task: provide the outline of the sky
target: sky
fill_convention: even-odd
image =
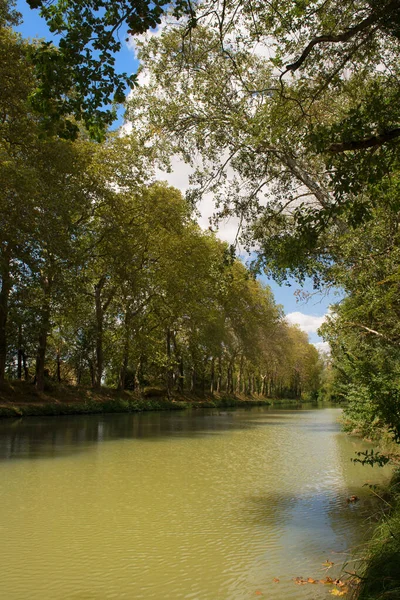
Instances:
[[[318,336],[317,330],[322,324],[331,304],[339,301],[342,296],[339,290],[334,290],[327,293],[318,293],[314,291],[311,280],[306,280],[302,288],[295,280],[289,280],[289,285],[279,285],[272,280],[264,277],[260,278],[271,287],[276,303],[282,305],[288,321],[298,324],[300,328],[308,334],[311,343],[321,350],[328,350],[327,344]],[[55,38],[49,32],[44,21],[39,16],[38,11],[30,9],[24,0],[17,0],[17,9],[22,13],[23,21],[18,29],[24,37],[33,38],[37,37],[49,40]],[[116,57],[116,67],[118,71],[130,73],[136,72],[139,64],[135,57],[133,44],[125,43],[126,34],[121,30],[122,50]],[[158,172],[158,178],[167,180],[170,184],[184,192],[188,186],[189,167],[177,159],[173,159],[173,173],[166,173]],[[221,238],[231,243],[234,241],[237,229],[237,222],[232,219],[221,224],[218,234]],[[205,198],[199,207],[201,215],[198,222],[202,227],[207,228],[209,224],[208,219],[212,214],[214,209],[211,198]],[[307,301],[299,299],[299,289],[311,295]],[[120,127],[123,123],[123,109],[121,108],[118,121],[115,126]]]

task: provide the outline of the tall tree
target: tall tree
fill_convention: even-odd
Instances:
[[[166,154],[180,153],[184,159],[202,165],[195,176],[194,197],[210,190],[216,196],[222,215],[237,214],[248,226],[244,239],[257,240],[266,267],[279,275],[290,265],[299,277],[314,271],[313,252],[319,250],[322,234],[331,226],[343,226],[341,214],[356,223],[366,218],[369,208],[364,194],[378,181],[386,182],[397,160],[398,122],[398,28],[399,2],[384,2],[379,5],[367,2],[320,2],[294,3],[283,1],[272,3],[223,3],[204,21],[199,17],[197,26],[188,37],[180,28],[167,29],[158,37],[154,36],[141,46],[140,58],[148,76],[146,85],[135,91],[129,105],[127,116],[134,123],[149,124],[148,131],[159,148],[164,144]]]

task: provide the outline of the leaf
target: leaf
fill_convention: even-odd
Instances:
[[[275,583],[279,583],[280,582],[279,578],[274,578],[273,581]]]
[[[323,563],[322,563],[324,567],[331,568],[334,564],[334,562],[328,560],[328,559]]]
[[[342,590],[342,591],[336,588],[335,588],[331,590],[330,589],[330,594],[331,594],[335,596],[344,596],[346,594],[347,590]]]
[[[314,579],[310,577],[307,580],[308,583],[313,584],[317,584],[318,582]]]

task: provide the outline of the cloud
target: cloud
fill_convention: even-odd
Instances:
[[[179,189],[183,194],[188,189],[189,185],[189,177],[192,173],[193,169],[190,165],[186,163],[177,156],[173,156],[171,159],[171,172],[163,171],[159,169],[156,170],[156,178],[159,180],[167,181],[169,185]]]
[[[307,315],[298,311],[287,314],[286,319],[292,324],[297,324],[301,330],[307,333],[316,333],[319,327],[323,324],[325,320],[327,315],[319,316],[311,315]]]
[[[156,179],[166,181],[170,185],[177,188],[184,194],[189,187],[189,178],[193,171],[193,167],[185,163],[177,156],[173,156],[171,160],[171,167],[172,171],[168,173],[159,169],[156,170]],[[212,194],[205,194],[197,207],[199,211],[200,215],[197,220],[202,229],[207,229],[210,225],[210,219],[216,211],[214,200]],[[231,244],[235,242],[240,222],[239,217],[231,217],[220,222],[218,227],[217,234],[219,238]]]
[[[330,347],[328,342],[318,342],[313,344],[315,346],[319,353],[326,354],[330,354]]]
[[[127,48],[134,53],[134,56],[137,60],[137,43],[140,42],[142,43],[154,37],[159,37],[168,25],[173,25],[178,24],[176,20],[163,16],[161,22],[155,29],[151,30],[151,29],[142,34],[136,34],[133,36],[128,33],[128,40],[126,43]]]

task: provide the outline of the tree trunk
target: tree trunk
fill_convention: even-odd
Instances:
[[[18,331],[18,345],[17,366],[17,378],[18,380],[22,380],[22,358],[23,354],[22,343],[22,326],[23,325],[19,324]]]
[[[94,363],[92,359],[89,359],[88,361],[90,377],[91,379],[91,384],[94,389],[95,386],[96,379],[95,374],[95,367]]]
[[[29,379],[29,372],[27,364],[26,355],[24,351],[22,351],[22,361],[24,373],[24,377],[25,381],[28,381]]]
[[[226,392],[229,393],[233,393],[233,372],[232,361],[230,361],[227,368],[227,373]]]
[[[79,367],[76,368],[75,372],[76,380],[76,384],[80,386],[82,374],[82,368],[80,363]]]
[[[193,392],[195,391],[196,381],[196,371],[194,365],[191,370],[191,382],[190,391]]]
[[[39,391],[44,391],[45,376],[44,372],[46,351],[47,347],[47,339],[50,326],[50,303],[52,283],[51,277],[45,277],[42,281],[42,286],[44,294],[43,306],[42,306],[38,345],[36,361],[35,380],[36,389]]]
[[[139,361],[137,365],[137,367],[135,371],[134,382],[134,388],[138,390],[140,390],[140,384],[141,374],[142,368],[143,358],[144,357],[140,356]]]
[[[215,385],[215,359],[213,356],[211,362],[210,382],[210,392],[213,396],[214,393]]]
[[[9,303],[9,298],[11,287],[10,264],[10,253],[8,248],[6,248],[3,255],[3,263],[1,273],[1,279],[2,285],[0,293],[0,382],[4,381],[7,353],[7,323]]]
[[[203,364],[201,382],[202,389],[202,393],[203,397],[205,395],[206,387],[206,367],[207,359],[204,359]]]
[[[178,365],[178,381],[177,385],[179,393],[183,393],[184,389],[184,362],[183,357],[182,350],[179,346],[176,339],[176,332],[171,332],[173,342],[175,359]]]
[[[57,379],[58,383],[61,383],[61,362],[60,351],[61,350],[57,349],[57,358],[56,356],[57,362]]]
[[[168,327],[166,334],[166,340],[167,362],[167,382],[166,380],[167,386],[167,390],[168,396],[169,396],[172,389],[173,381],[173,374],[171,362],[171,332],[169,328]]]
[[[104,358],[103,351],[103,308],[101,300],[101,293],[105,283],[105,277],[103,276],[95,286],[95,304],[96,326],[96,363],[94,375],[94,388],[101,388],[101,383],[103,371],[103,362]]]
[[[179,375],[178,388],[181,394],[182,393],[184,392],[184,363],[183,358],[181,355],[179,362]]]
[[[272,375],[269,379],[268,392],[268,397],[272,398],[274,394],[275,390],[275,382],[273,377]]]
[[[261,379],[261,394],[264,398],[267,395],[266,390],[266,383],[267,379],[265,375],[263,375]]]
[[[222,388],[222,359],[220,355],[218,358],[218,368],[217,387],[217,393],[221,393],[220,392]]]
[[[126,347],[124,347],[124,353],[121,368],[120,370],[118,384],[117,389],[120,390],[125,390],[126,386],[126,376],[128,364],[128,352]]]
[[[123,358],[121,367],[119,375],[118,386],[117,386],[119,390],[125,390],[126,386],[126,376],[129,360],[130,341],[129,328],[131,319],[130,318],[130,313],[129,302],[128,307],[125,313],[124,326],[124,339]]]
[[[240,394],[241,392],[241,388],[243,376],[243,368],[244,358],[242,353],[239,364],[239,370],[236,383],[236,393]]]

